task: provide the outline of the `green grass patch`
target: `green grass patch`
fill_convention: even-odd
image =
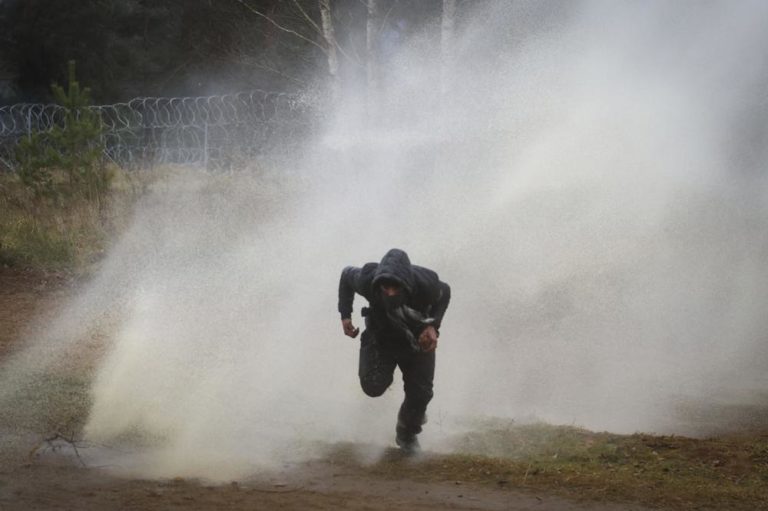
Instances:
[[[621,435],[594,432],[574,427],[537,424],[493,429],[467,434],[457,439],[457,453],[450,455],[424,455],[415,462],[392,451],[376,464],[364,465],[357,462],[351,447],[340,447],[330,455],[334,462],[354,465],[375,475],[430,481],[468,482],[501,488],[539,490],[585,500],[635,502],[651,507],[686,510],[745,510],[768,509],[768,432],[704,439],[639,434]]]
[[[7,431],[20,431],[39,434],[44,436],[56,432],[73,436],[81,430],[85,422],[92,403],[90,392],[90,380],[85,375],[50,371],[19,374],[11,383],[13,392],[0,392],[0,407],[3,411],[0,417],[0,429]]]
[[[51,228],[34,218],[11,214],[3,215],[3,220],[0,226],[0,262],[12,266],[20,265],[47,268],[60,268],[72,265],[76,259],[76,249],[75,234],[64,229]]]
[[[134,184],[135,178],[123,175],[116,179],[110,193],[96,200],[89,200],[78,194],[66,193],[66,187],[61,187],[62,193],[46,196],[36,195],[13,174],[0,175],[0,265],[49,270],[82,270],[101,257],[114,234],[124,225],[135,202],[143,188]]]

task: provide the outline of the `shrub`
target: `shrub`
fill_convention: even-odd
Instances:
[[[18,173],[19,179],[39,197],[59,197],[67,191],[71,194],[78,195],[92,201],[97,201],[103,198],[109,188],[111,175],[103,159],[103,143],[101,123],[98,114],[89,108],[90,102],[90,92],[88,88],[81,89],[76,79],[75,62],[70,60],[69,65],[68,87],[66,90],[57,84],[52,85],[52,91],[57,103],[64,107],[64,116],[61,122],[49,131],[36,133],[21,142],[17,149],[17,158],[20,164]]]

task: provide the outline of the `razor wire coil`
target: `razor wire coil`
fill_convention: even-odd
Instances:
[[[125,168],[145,167],[164,163],[191,164],[218,167],[231,165],[234,157],[244,160],[267,154],[290,154],[312,123],[312,101],[301,95],[254,90],[230,94],[194,97],[139,97],[126,102],[86,107],[96,114],[100,123],[105,157]],[[67,110],[62,105],[23,103],[0,107],[0,168],[14,170],[18,165],[15,156],[15,148],[21,139],[37,133],[48,133],[56,127],[65,127]]]

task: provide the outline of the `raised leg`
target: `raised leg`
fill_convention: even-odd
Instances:
[[[390,352],[382,347],[377,341],[376,336],[372,331],[366,329],[362,334],[361,339],[359,366],[359,373],[360,383],[363,390],[368,396],[375,397],[382,395],[391,384],[393,380],[393,375],[396,364],[396,361]]]

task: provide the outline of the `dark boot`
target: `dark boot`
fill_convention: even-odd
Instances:
[[[396,443],[405,454],[410,455],[419,453],[421,449],[417,438],[415,434],[411,434],[402,429],[398,426],[397,430]]]

